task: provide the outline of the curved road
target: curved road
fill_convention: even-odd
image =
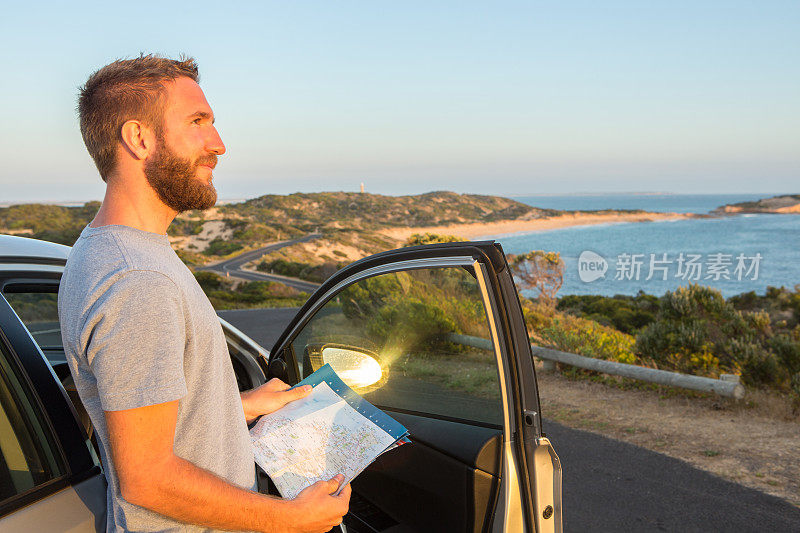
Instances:
[[[566,532],[581,531],[624,532],[657,531],[694,532],[721,531],[800,532],[800,509],[780,499],[725,480],[699,470],[682,461],[629,444],[584,431],[573,429],[545,419],[545,429],[555,446],[564,467],[563,483],[564,527]],[[219,314],[268,350],[298,310],[293,308],[222,311]],[[758,439],[753,439],[753,445],[758,447]]]
[[[318,288],[319,284],[294,278],[279,275],[246,270],[242,270],[242,265],[258,259],[265,254],[287,246],[302,242],[307,242],[321,236],[317,233],[313,233],[300,238],[277,243],[255,250],[243,253],[231,259],[199,268],[198,270],[212,271],[223,276],[231,275],[242,279],[256,281],[270,281],[279,282],[304,292],[312,293]]]

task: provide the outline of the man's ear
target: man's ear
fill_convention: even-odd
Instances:
[[[129,120],[122,125],[121,132],[121,138],[123,145],[132,156],[137,159],[144,160],[155,151],[155,135],[151,128],[146,127],[140,122],[136,120]]]

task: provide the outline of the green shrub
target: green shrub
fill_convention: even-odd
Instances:
[[[243,221],[226,219],[229,227],[233,229],[232,238],[240,241],[249,242],[265,242],[277,239],[278,234],[275,228],[262,224]]]
[[[385,343],[402,346],[406,349],[421,347],[436,351],[451,346],[444,339],[444,334],[456,332],[455,322],[439,307],[432,303],[414,299],[400,299],[382,307],[366,322],[366,331],[375,339],[379,339]]]
[[[33,238],[53,242],[70,246],[73,245],[78,238],[84,226],[73,226],[58,230],[47,230],[36,232],[30,236]]]
[[[772,350],[776,355],[781,367],[785,368],[789,374],[793,374],[800,373],[800,342],[785,334],[774,336],[770,341],[770,346]]]
[[[668,355],[662,364],[670,369],[683,373],[695,375],[702,375],[706,376],[719,374],[719,358],[713,354],[711,348],[708,344],[704,344],[698,349],[693,351],[685,348],[680,349],[674,353]]]
[[[292,277],[299,277],[301,272],[308,267],[308,265],[279,258],[271,261],[261,261],[256,268],[260,271],[269,272]]]
[[[404,294],[403,287],[400,283],[401,276],[384,275],[368,278],[345,289],[340,296],[343,314],[350,319],[365,320],[374,315],[385,305]]]
[[[458,269],[428,269],[381,275],[365,279],[345,289],[340,296],[343,315],[352,323],[360,325],[376,345],[402,346],[406,349],[415,349],[439,351],[446,349],[451,353],[462,349],[445,341],[443,337],[448,333],[461,333],[490,339],[485,313],[477,284],[465,271]]]
[[[207,248],[202,253],[206,255],[212,255],[225,256],[242,249],[243,245],[219,238],[215,238],[209,243]]]
[[[73,207],[39,204],[23,204],[0,207],[0,228],[5,228],[13,230],[29,229],[33,232],[27,236],[34,238],[72,246],[82,230],[96,214],[100,206],[100,202],[87,202],[83,206]]]
[[[231,309],[261,307],[274,307],[299,306],[308,298],[308,294],[300,292],[293,288],[277,282],[263,281],[243,282],[236,285],[235,281],[218,275],[212,272],[202,271],[195,273],[195,277],[215,309]]]
[[[341,268],[344,263],[337,263],[327,262],[313,265],[279,258],[271,261],[263,260],[256,266],[257,270],[317,282],[321,282],[325,280]]]
[[[438,243],[459,242],[465,241],[464,239],[453,235],[428,233],[422,234],[418,233],[410,236],[402,246],[406,247]]]
[[[538,344],[558,350],[596,358],[631,364],[645,364],[634,354],[634,338],[631,336],[591,320],[559,312],[543,303],[523,299],[523,312],[533,341]]]
[[[653,322],[658,308],[658,298],[641,292],[635,296],[618,295],[611,297],[592,295],[568,295],[560,298],[557,305],[558,310],[593,320],[604,325],[611,326],[620,331],[630,334],[634,334],[639,330]]]
[[[241,283],[235,291],[226,285],[218,290],[207,291],[207,294],[215,309],[231,309],[261,307],[273,307],[300,306],[308,298],[308,294],[279,283],[262,281]]]
[[[192,220],[178,219],[176,218],[170,225],[167,230],[168,235],[173,236],[181,236],[196,235],[201,233],[203,228],[204,220]]]
[[[219,275],[213,272],[205,271],[194,272],[195,278],[203,290],[206,292],[221,289],[223,282],[223,278]]]
[[[742,374],[742,378],[745,384],[753,386],[775,385],[780,382],[782,372],[777,359],[773,353],[758,349],[750,345],[740,352],[746,354],[741,364]]]
[[[733,301],[726,301],[718,290],[695,285],[664,294],[655,321],[641,331],[637,337],[636,350],[640,356],[652,359],[660,366],[684,372],[715,377],[720,373],[740,373],[744,382],[752,386],[788,387],[792,373],[800,361],[799,348],[788,335],[773,335],[770,315],[765,311],[742,311],[735,308]],[[747,292],[734,301],[741,307],[752,305],[755,297]],[[773,299],[778,293],[771,291]]]
[[[797,326],[800,319],[800,284],[792,290],[782,287],[768,287],[763,296],[752,291],[731,297],[727,300],[738,310],[745,311],[763,311],[770,315],[773,328],[776,328],[785,333]]]

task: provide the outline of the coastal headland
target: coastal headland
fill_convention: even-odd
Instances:
[[[730,204],[717,208],[713,213],[720,214],[752,214],[761,213],[784,214],[800,214],[800,195],[783,195],[766,198],[755,201]]]
[[[202,265],[276,242],[317,233],[322,237],[316,244],[305,243],[300,251],[304,262],[315,263],[352,261],[377,252],[401,246],[414,233],[432,233],[452,235],[465,240],[521,232],[541,231],[576,226],[676,219],[708,215],[652,212],[636,210],[566,211],[534,207],[510,198],[437,191],[418,195],[396,196],[344,192],[298,193],[287,195],[266,195],[235,203],[222,203],[206,211],[191,211],[179,214],[168,230],[171,243],[184,261],[191,265]],[[0,207],[0,232],[44,239],[71,245],[99,208],[99,202],[89,202],[81,206],[67,206],[48,204],[23,204]],[[291,254],[292,250],[284,250],[284,255]]]

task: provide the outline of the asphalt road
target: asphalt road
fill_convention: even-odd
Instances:
[[[800,532],[800,509],[782,500],[722,479],[697,469],[684,462],[642,448],[587,432],[568,428],[545,418],[544,426],[560,457],[563,467],[563,487],[564,527],[566,532],[579,531],[627,532],[632,531],[735,531],[739,532],[760,531]],[[268,350],[298,309],[256,310],[223,311],[219,314]],[[751,439],[754,446],[758,446],[758,439],[746,433],[745,427],[741,438]],[[547,405],[542,405],[543,414],[547,414]]]
[[[218,311],[218,315],[225,319],[266,349],[271,350],[276,340],[300,308],[276,308],[274,309],[251,309]]]
[[[308,293],[312,293],[320,286],[318,284],[284,276],[246,270],[241,270],[242,265],[258,259],[265,254],[296,243],[305,242],[318,238],[319,234],[313,233],[300,238],[281,242],[241,254],[231,259],[214,264],[199,268],[198,270],[212,271],[224,276],[229,274],[242,279],[258,281],[276,281]]]

